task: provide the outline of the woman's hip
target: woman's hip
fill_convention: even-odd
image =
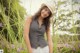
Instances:
[[[37,49],[33,48],[32,47],[32,52],[35,53],[49,53],[49,48],[50,47],[46,46],[42,48],[40,47],[35,48]]]

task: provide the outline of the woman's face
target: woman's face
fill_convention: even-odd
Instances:
[[[50,13],[50,10],[47,8],[43,8],[45,9],[42,9],[41,13],[41,17],[44,18],[48,17]]]

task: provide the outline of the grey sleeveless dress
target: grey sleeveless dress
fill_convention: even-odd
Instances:
[[[30,32],[29,30],[29,36],[31,47],[36,49],[37,47],[41,47],[42,48],[46,46],[48,46],[48,42],[44,39],[44,35],[45,31],[46,31],[45,26],[43,23],[39,29],[39,24],[37,19],[35,20],[36,19],[32,19],[32,21],[30,25],[30,30],[29,28]]]

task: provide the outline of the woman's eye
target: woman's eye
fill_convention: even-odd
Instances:
[[[44,10],[47,11],[47,9]]]

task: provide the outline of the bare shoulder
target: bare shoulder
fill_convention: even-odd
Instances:
[[[32,20],[32,16],[28,16],[26,19],[26,22],[30,23]]]
[[[28,16],[26,20],[29,21],[27,20],[31,21],[32,20],[32,16]]]

